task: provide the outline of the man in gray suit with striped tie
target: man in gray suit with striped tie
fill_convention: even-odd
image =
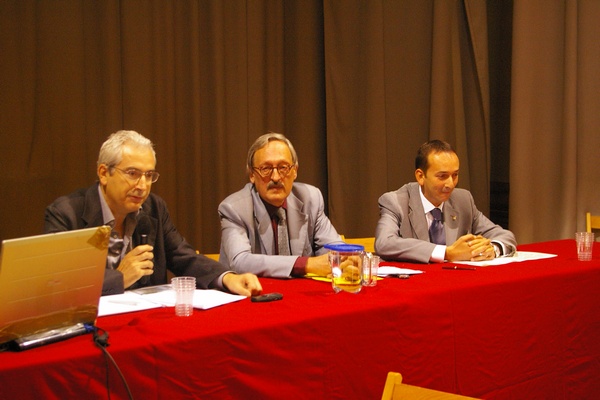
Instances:
[[[251,272],[259,276],[284,278],[314,274],[325,277],[330,273],[326,245],[332,243],[343,243],[340,236],[325,214],[323,197],[319,189],[311,185],[295,182],[298,170],[298,160],[293,145],[284,135],[277,133],[269,133],[259,137],[249,149],[247,160],[247,171],[250,182],[241,190],[232,194],[222,201],[218,208],[222,229],[220,262],[238,272]]]

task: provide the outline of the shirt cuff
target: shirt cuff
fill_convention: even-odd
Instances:
[[[303,256],[297,258],[294,264],[291,272],[291,276],[296,277],[301,277],[306,275],[306,267],[308,260],[309,256]]]
[[[492,245],[494,246],[494,250],[496,253],[496,258],[512,256],[514,252],[512,246],[508,246],[503,243],[496,240],[492,240]]]
[[[445,261],[445,257],[446,247],[445,245],[436,245],[431,255],[430,260],[432,262],[437,263],[441,263]]]

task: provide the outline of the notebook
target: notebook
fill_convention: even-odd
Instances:
[[[0,350],[22,350],[53,342],[91,331],[97,318],[99,301],[101,295],[109,241],[110,228],[106,226],[6,240],[2,242],[0,270]]]

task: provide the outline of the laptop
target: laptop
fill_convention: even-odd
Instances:
[[[106,226],[96,227],[7,240],[2,241],[0,268],[0,350],[24,350],[92,331],[98,314],[98,307],[102,289],[110,232],[110,228]]]

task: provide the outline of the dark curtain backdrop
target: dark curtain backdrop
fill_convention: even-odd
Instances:
[[[108,134],[120,129],[134,129],[155,141],[161,178],[152,189],[167,200],[177,227],[202,252],[218,252],[220,228],[216,210],[219,202],[246,182],[245,161],[247,149],[257,136],[269,131],[283,132],[294,142],[300,158],[299,180],[319,186],[326,199],[329,215],[339,232],[349,236],[372,236],[378,216],[377,197],[414,179],[414,155],[419,144],[430,138],[444,138],[454,144],[461,159],[460,186],[471,190],[481,211],[490,215],[490,183],[510,184],[510,226],[521,243],[570,236],[582,227],[585,210],[600,211],[592,190],[600,181],[595,163],[598,146],[599,28],[600,6],[594,0],[566,2],[562,1],[422,0],[372,1],[344,0],[248,1],[70,0],[2,0],[0,8],[0,239],[42,233],[44,207],[57,197],[94,182],[97,152]]]
[[[599,188],[600,176],[598,161],[600,150],[600,26],[600,2],[596,0],[560,1],[529,0],[515,2],[514,8],[512,70],[510,194],[510,223],[519,240],[536,241],[557,238],[572,238],[575,230],[585,230],[585,211],[600,214]]]

